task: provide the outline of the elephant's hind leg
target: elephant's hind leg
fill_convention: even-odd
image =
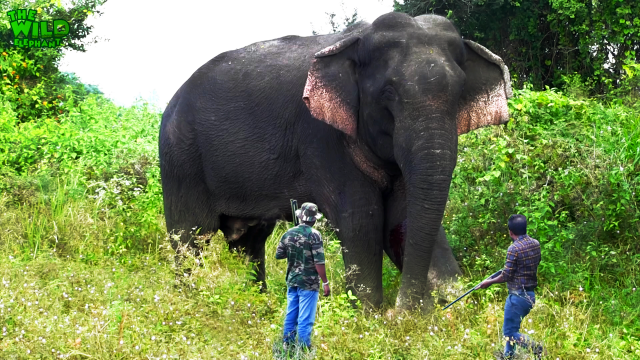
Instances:
[[[255,281],[261,283],[262,290],[266,290],[265,250],[266,241],[273,231],[276,221],[268,221],[242,220],[242,224],[254,224],[248,226],[243,232],[241,236],[234,241],[229,242],[230,251],[236,249],[244,253],[253,265],[252,269],[255,274]],[[238,228],[244,228],[244,226],[240,226],[238,220],[227,223],[234,223],[236,231],[231,230],[230,234],[238,236]]]
[[[196,176],[187,177],[165,172],[163,176],[163,188],[165,217],[168,232],[171,238],[171,245],[176,253],[176,277],[181,278],[190,274],[191,269],[182,267],[187,256],[195,256],[197,261],[201,253],[202,245],[197,242],[198,236],[217,232],[220,226],[220,213],[214,209],[214,203],[210,192],[206,185]]]

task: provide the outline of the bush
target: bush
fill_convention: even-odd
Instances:
[[[526,215],[529,221],[529,234],[541,241],[543,256],[540,271],[543,282],[560,283],[566,288],[589,283],[589,279],[598,278],[611,283],[628,275],[628,264],[638,260],[639,207],[640,191],[640,131],[637,126],[640,110],[622,105],[607,105],[590,100],[574,100],[555,90],[540,92],[525,89],[517,92],[509,103],[512,119],[506,126],[487,128],[462,136],[459,143],[458,165],[455,171],[444,225],[457,254],[467,268],[490,272],[502,265],[509,242],[506,221],[511,214],[518,213]],[[497,255],[495,248],[502,249]]]

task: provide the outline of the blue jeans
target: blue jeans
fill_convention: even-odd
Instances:
[[[311,344],[310,338],[315,319],[316,309],[319,291],[303,290],[297,287],[289,287],[287,294],[287,311],[284,324],[284,332],[283,341],[286,343],[291,343],[295,341],[297,336],[300,343],[310,348]]]
[[[503,332],[504,336],[509,338],[507,341],[505,348],[505,357],[513,356],[514,352],[514,345],[518,345],[527,348],[533,347],[533,343],[530,338],[526,335],[519,333],[521,322],[524,317],[530,312],[535,302],[535,294],[533,291],[521,292],[516,293],[510,292],[505,302],[504,317]]]

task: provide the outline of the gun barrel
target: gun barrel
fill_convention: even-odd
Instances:
[[[472,292],[477,289],[482,282],[481,282],[475,286],[464,294],[459,297],[455,300],[443,308],[442,310],[446,310],[446,309],[454,304]],[[488,279],[492,279],[498,276],[502,273],[502,270],[500,270],[498,271],[487,278]]]
[[[296,226],[299,224],[298,219],[296,215],[296,211],[298,208],[297,204],[297,200],[291,199],[290,198],[290,202],[292,211],[292,220],[295,226]]]
[[[466,292],[466,293],[459,297],[455,300],[442,309],[442,310],[446,310],[446,309],[454,304],[469,294],[475,290],[476,290],[477,286]]]

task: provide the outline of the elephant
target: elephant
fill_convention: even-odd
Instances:
[[[167,230],[172,234],[174,250],[182,244],[197,250],[192,228],[204,232],[222,231],[232,247],[242,249],[256,266],[257,280],[265,282],[265,242],[279,220],[292,221],[289,199],[315,203],[337,231],[346,268],[357,269],[348,273],[347,283],[364,305],[379,309],[383,301],[382,266],[384,251],[401,271],[401,283],[395,303],[396,309],[428,311],[433,306],[430,291],[440,279],[451,278],[460,272],[441,224],[457,159],[458,136],[484,126],[504,124],[509,120],[507,101],[512,95],[509,72],[503,60],[478,43],[463,39],[451,21],[436,15],[411,16],[393,12],[381,16],[371,23],[359,22],[339,33],[306,37],[287,36],[219,54],[201,67],[179,88],[163,112],[159,142],[160,170]]]

